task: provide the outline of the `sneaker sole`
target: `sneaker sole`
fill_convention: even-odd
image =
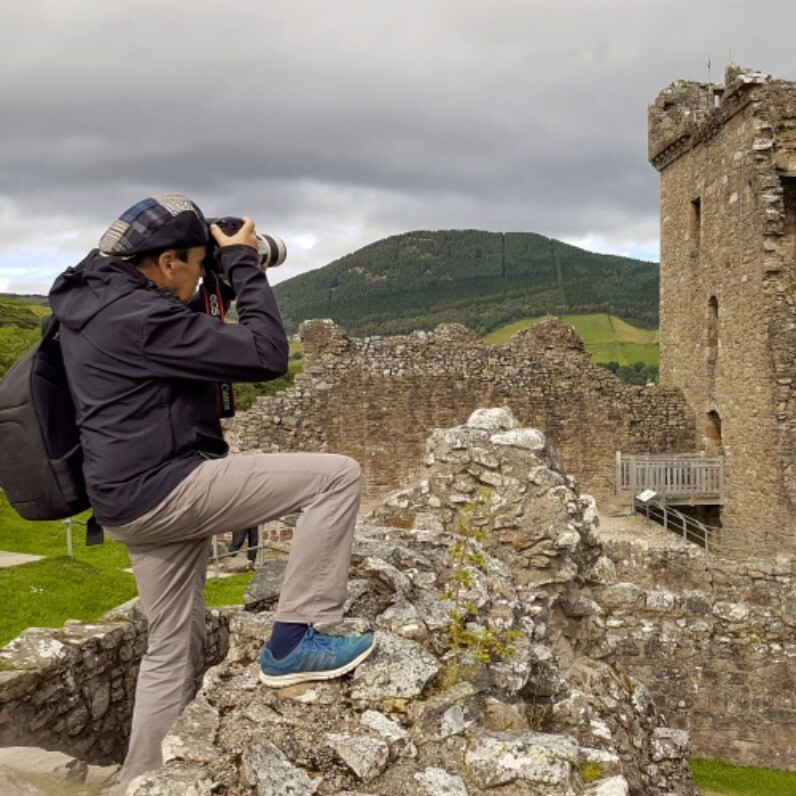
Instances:
[[[333,670],[300,672],[281,675],[269,675],[261,671],[259,677],[261,682],[270,687],[283,687],[307,682],[333,679],[347,673],[356,667],[370,655],[376,647],[375,640],[374,643],[357,657],[341,667]]]

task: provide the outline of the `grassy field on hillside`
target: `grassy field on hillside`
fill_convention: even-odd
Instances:
[[[583,315],[561,315],[560,320],[564,323],[572,325],[583,340],[595,363],[616,362],[620,365],[630,365],[640,362],[657,368],[659,361],[658,330],[640,329],[615,316],[603,313]],[[505,326],[491,333],[484,338],[485,342],[496,344],[506,344],[514,334],[533,325],[544,318],[538,317],[524,319]]]

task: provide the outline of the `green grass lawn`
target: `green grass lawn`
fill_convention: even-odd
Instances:
[[[755,768],[735,766],[721,761],[697,758],[689,762],[698,788],[727,796],[794,796],[796,792],[796,773]]]
[[[90,547],[85,546],[85,525],[78,521],[72,522],[73,544],[73,557],[67,557],[67,526],[61,522],[31,522],[21,519],[4,501],[0,500],[0,550],[44,556],[42,560],[18,566],[0,569],[0,604],[4,605],[0,617],[0,646],[9,642],[26,628],[32,626],[54,628],[61,627],[68,620],[95,621],[112,609],[136,596],[137,592],[133,575],[125,571],[130,565],[125,547],[107,538],[104,544]],[[240,604],[245,590],[251,578],[251,572],[220,579],[209,579],[205,591],[206,602],[211,606]]]
[[[583,340],[595,363],[605,363],[614,361],[621,365],[632,365],[638,362],[657,367],[659,363],[658,330],[639,329],[615,316],[601,313],[584,315],[562,315],[561,321],[574,327]],[[496,344],[506,344],[514,334],[539,322],[543,318],[527,318],[505,326],[491,333],[484,338],[485,342]]]
[[[118,570],[104,569],[83,561],[60,556],[0,570],[0,596],[4,609],[0,622],[0,644],[8,643],[27,627],[61,627],[69,619],[88,621],[97,620],[112,608],[134,597],[137,593],[133,576]]]

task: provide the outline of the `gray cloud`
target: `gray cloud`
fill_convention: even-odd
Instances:
[[[0,290],[45,289],[55,274],[90,248],[120,211],[147,194],[176,190],[190,193],[208,213],[245,213],[289,241],[291,260],[274,278],[321,265],[388,234],[416,229],[465,228],[535,231],[609,251],[656,255],[658,177],[646,161],[646,107],[675,78],[707,79],[709,58],[712,78],[719,81],[731,50],[733,61],[794,80],[789,38],[796,14],[787,0],[640,3],[628,0],[493,0],[362,0],[212,3],[204,0],[31,1],[0,7],[0,88],[4,101],[0,132]]]

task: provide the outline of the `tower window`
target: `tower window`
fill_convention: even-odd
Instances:
[[[719,333],[718,316],[719,308],[717,296],[711,296],[708,303],[707,332],[707,368],[708,378],[712,381],[715,377],[716,366],[718,357]]]
[[[692,199],[690,206],[689,235],[691,246],[691,251],[692,255],[699,255],[701,240],[702,213],[701,206],[701,198]]]

